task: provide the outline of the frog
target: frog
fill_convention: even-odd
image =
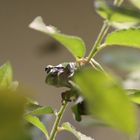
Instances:
[[[87,110],[87,106],[85,101],[81,95],[79,88],[78,89],[73,80],[74,75],[79,69],[76,62],[64,62],[66,63],[59,64],[55,66],[51,65],[47,65],[45,69],[46,74],[47,73],[45,81],[47,85],[48,84],[57,87],[66,87],[69,89],[61,93],[62,100],[62,104],[64,100],[68,102],[73,102],[76,104],[71,108],[75,108],[72,110],[75,115],[75,119],[78,121],[82,120],[81,119],[81,115],[86,115]],[[79,98],[83,100],[81,100],[79,102]]]

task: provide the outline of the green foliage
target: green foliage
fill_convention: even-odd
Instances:
[[[46,77],[46,83],[54,86],[61,87],[65,86],[71,90],[63,92],[62,97],[62,106],[58,114],[56,112],[56,120],[52,129],[51,133],[49,138],[47,131],[38,118],[31,115],[40,115],[51,113],[54,111],[51,108],[41,107],[34,110],[30,111],[26,119],[31,123],[36,126],[43,131],[49,140],[54,140],[57,132],[57,127],[58,127],[67,103],[68,101],[72,101],[71,99],[75,93],[74,100],[75,103],[72,107],[72,111],[74,114],[77,121],[81,121],[82,118],[81,115],[87,115],[85,105],[81,104],[87,102],[86,107],[88,107],[90,114],[95,117],[100,121],[129,135],[134,135],[137,129],[136,122],[135,110],[133,105],[131,101],[138,104],[140,104],[139,91],[128,94],[115,78],[112,76],[107,74],[99,63],[92,59],[100,49],[105,46],[112,45],[128,46],[138,48],[140,48],[140,43],[139,39],[140,33],[140,29],[136,27],[140,26],[140,12],[134,9],[120,6],[124,0],[114,0],[114,5],[109,5],[103,0],[97,0],[95,3],[96,10],[99,15],[105,19],[104,24],[90,52],[88,57],[83,58],[86,51],[85,46],[83,40],[77,37],[65,35],[60,33],[55,27],[45,25],[41,17],[37,17],[30,25],[29,27],[42,32],[52,37],[65,46],[72,54],[76,58],[76,62],[73,63],[75,67],[70,67],[72,63],[68,63],[70,66],[65,68],[62,64],[55,66],[50,65],[46,67],[47,76]],[[77,131],[68,123],[64,123],[60,129],[61,130],[66,130],[72,133],[80,140],[92,140],[92,138],[86,136]],[[128,30],[120,30],[114,31],[107,35],[108,30],[110,25],[119,29],[124,28]],[[135,0],[130,0],[135,6],[139,8],[139,1]],[[81,95],[83,96],[81,101],[77,103],[76,100],[78,100]],[[86,68],[90,62],[90,68],[83,69],[83,65]],[[104,38],[105,36],[105,41],[103,45],[102,43]],[[72,81],[74,76],[75,83]],[[74,71],[78,71],[76,75]]]
[[[66,87],[71,89],[62,93],[62,99],[65,103],[72,100],[71,99],[75,93],[75,101],[82,95],[84,98],[79,104],[75,103],[72,107],[72,112],[74,113],[76,121],[81,121],[82,118],[81,115],[87,115],[85,105],[83,107],[82,103],[87,103],[90,114],[95,117],[100,121],[129,135],[133,135],[137,130],[136,121],[135,110],[133,105],[131,101],[138,103],[139,99],[138,93],[127,95],[128,94],[114,77],[107,75],[101,65],[92,58],[103,46],[114,45],[128,46],[138,48],[140,47],[140,42],[138,36],[140,36],[140,29],[136,27],[138,27],[140,23],[140,11],[130,8],[120,6],[123,2],[123,0],[115,0],[114,5],[110,5],[106,4],[104,0],[97,0],[95,3],[96,10],[99,15],[105,19],[105,21],[96,41],[91,50],[88,57],[83,58],[86,51],[84,43],[80,38],[72,36],[65,35],[60,33],[55,27],[51,26],[46,26],[43,21],[41,17],[37,17],[30,25],[29,27],[42,32],[52,37],[58,41],[66,47],[73,55],[76,59],[76,62],[72,63],[67,63],[67,66],[66,67],[61,64],[54,66],[50,65],[46,67],[46,71],[47,75],[46,78],[46,83],[58,87]],[[57,132],[57,128],[62,117],[66,105],[62,104],[60,111],[56,115],[56,120],[53,127],[50,135],[49,140],[54,140]],[[69,131],[75,135],[79,140],[87,139],[91,140],[92,138],[87,137],[74,129],[69,123],[64,123],[60,129]],[[31,111],[30,114],[35,115],[40,114],[44,114],[53,113],[53,110],[46,108],[41,108]],[[114,31],[107,35],[108,30],[110,25],[119,28],[125,28],[128,30],[120,30]],[[35,125],[38,123],[38,118],[31,116],[30,117],[34,117],[28,120]],[[92,68],[86,69],[82,69],[82,66],[87,67],[89,63]],[[104,38],[105,36],[105,41],[103,45],[102,43]],[[75,64],[72,68],[70,64]],[[74,76],[75,83],[72,81]],[[78,71],[76,75],[74,71]],[[64,95],[65,92],[68,95]],[[119,111],[121,107],[121,112]]]
[[[41,104],[40,106],[38,102],[31,99],[32,98],[27,98],[26,109],[26,113],[31,112],[34,110],[38,109],[38,108],[42,107]]]
[[[71,52],[73,56],[77,59],[84,57],[86,50],[84,43],[82,39],[78,37],[65,35],[61,33],[59,33],[61,32],[54,27],[52,26],[46,26],[41,17],[37,17],[29,26],[29,27],[42,32],[52,37],[58,41],[62,44]]]
[[[94,140],[94,139],[85,135],[80,132],[75,130],[75,129],[70,123],[66,122],[67,123],[63,123],[61,129],[64,130],[65,130],[72,133],[74,135],[75,135],[78,140]]]
[[[80,122],[82,119],[82,115],[86,115],[89,114],[88,108],[87,107],[87,103],[84,101],[85,100],[81,98],[83,97],[79,97],[76,102],[71,108],[72,111],[74,116],[75,120]]]
[[[140,12],[135,10],[130,9],[122,7],[118,7],[113,5],[109,5],[109,7],[105,2],[101,1],[96,1],[95,5],[96,7],[97,13],[102,17],[109,20],[109,21],[122,22],[140,22]]]
[[[95,116],[103,121],[107,124],[122,131],[127,133],[128,134],[134,134],[136,131],[136,124],[135,120],[134,109],[130,101],[122,87],[117,83],[115,82],[113,78],[100,72],[96,71],[92,69],[86,69],[76,74],[75,79],[76,84],[80,87],[83,95],[86,99],[88,104],[89,104],[89,108],[91,112],[92,116]],[[120,111],[120,107],[121,109],[121,114]]]
[[[129,96],[132,101],[137,104],[140,104],[140,90],[136,90],[132,89],[131,90],[127,90]]]
[[[79,111],[78,105],[76,104],[77,105],[73,105],[72,108],[71,107],[73,114],[74,112],[74,117],[76,121],[81,121],[82,120],[81,115]]]
[[[24,107],[26,102],[25,98],[21,96],[21,91],[13,91],[5,89],[1,90],[0,91],[0,139],[3,140],[31,140],[25,129],[23,116],[24,112]]]
[[[53,114],[54,114],[54,112],[52,108],[51,107],[47,107],[43,106],[43,107],[38,104],[38,102],[34,101],[29,98],[28,97],[28,102],[26,104],[27,111],[24,116],[25,120],[30,123],[36,127],[44,133],[47,139],[49,138],[48,132],[45,125],[42,123],[38,116]]]
[[[50,107],[40,107],[30,112],[28,112],[28,116],[29,114],[32,115],[39,115],[52,114],[54,113],[53,109]]]
[[[25,117],[24,117],[26,121],[27,121],[38,128],[39,130],[40,128],[41,132],[43,132],[45,134],[46,138],[50,137],[48,136],[48,132],[44,124],[40,121],[38,117],[30,115],[25,115]]]
[[[140,1],[138,0],[129,0],[133,5],[140,9]]]
[[[135,94],[130,95],[131,100],[135,103],[138,104],[140,104],[140,91],[138,92],[133,93]]]
[[[9,62],[7,62],[0,67],[0,115],[1,113],[0,118],[0,139],[9,140],[31,140],[30,136],[27,133],[25,129],[25,127],[23,123],[24,122],[23,117],[24,111],[24,107],[26,103],[26,99],[22,96],[21,95],[22,91],[18,90],[16,90],[18,85],[18,82],[13,80],[12,68]]]
[[[120,30],[112,32],[109,34],[108,35],[106,38],[105,43],[107,45],[113,45],[128,46],[138,48],[140,48],[140,38],[139,40],[140,33],[140,29],[138,28],[129,28],[131,29],[121,30]]]
[[[13,78],[11,65],[10,64],[8,61],[7,63],[6,63],[0,67],[0,89],[7,88],[11,86]]]
[[[103,0],[96,0],[95,5],[97,13],[103,18],[105,19],[103,26],[87,58],[85,57],[86,49],[84,42],[81,38],[75,36],[71,36],[63,34],[53,26],[46,26],[41,17],[37,17],[29,26],[31,28],[44,33],[53,38],[66,47],[76,59],[76,62],[63,63],[56,66],[48,65],[45,69],[47,75],[45,80],[46,84],[52,85],[58,87],[67,87],[67,90],[61,93],[62,99],[62,105],[57,113],[50,107],[40,106],[37,102],[33,101],[28,98],[26,99],[20,96],[21,92],[17,90],[18,82],[13,80],[11,64],[7,63],[0,67],[0,130],[0,139],[5,140],[30,140],[30,138],[25,131],[24,121],[23,118],[34,126],[41,130],[45,135],[47,140],[55,140],[56,135],[59,131],[57,130],[65,130],[75,135],[78,140],[93,140],[93,138],[88,137],[81,133],[75,130],[73,126],[69,123],[63,123],[60,128],[59,125],[68,102],[73,101],[72,112],[74,113],[76,121],[81,121],[82,119],[81,115],[91,115],[93,118],[91,123],[102,124],[112,127],[124,132],[130,136],[136,133],[137,128],[136,121],[135,110],[131,101],[137,104],[140,104],[140,90],[128,90],[126,91],[112,75],[107,74],[100,64],[93,59],[97,52],[99,52],[102,47],[113,45],[128,46],[136,48],[140,48],[140,28],[137,27],[140,25],[140,12],[132,8],[122,7],[123,0],[114,0],[114,5],[109,5]],[[39,116],[48,114],[56,114],[56,119],[49,135],[45,125],[41,121]],[[119,28],[124,28],[120,30],[114,31],[107,35],[110,25]],[[130,2],[138,8],[140,8],[140,4],[139,0],[130,0]],[[104,37],[105,39],[104,45],[102,44]],[[122,64],[117,60],[118,61],[119,65]]]

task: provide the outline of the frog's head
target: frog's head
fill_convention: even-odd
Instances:
[[[47,74],[46,79],[46,83],[50,85],[53,85],[57,87],[70,87],[70,86],[69,82],[68,82],[73,75],[76,69],[76,64],[73,62],[69,63],[63,63],[56,66],[48,65],[45,69],[45,70]]]

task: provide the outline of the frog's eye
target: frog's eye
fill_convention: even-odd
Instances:
[[[61,64],[58,65],[54,67],[58,68],[56,69],[64,69],[65,67]]]
[[[49,71],[50,72],[53,67],[52,65],[48,65],[45,69],[45,73],[46,71],[48,75]]]

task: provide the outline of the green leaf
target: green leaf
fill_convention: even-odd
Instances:
[[[0,67],[0,88],[9,88],[10,84],[11,86],[12,80],[12,76],[13,78],[12,73],[12,68],[9,62],[7,63],[6,63]]]
[[[50,137],[48,136],[48,132],[44,124],[40,121],[38,117],[30,115],[25,115],[25,117],[24,117],[26,121],[27,121],[38,128],[39,129],[45,134],[46,138]]]
[[[139,28],[140,24],[139,22],[134,23],[136,22],[127,22],[123,23],[119,22],[111,22],[110,25],[117,29],[124,29],[135,28]]]
[[[113,45],[128,46],[138,48],[140,48],[140,38],[139,40],[140,32],[140,28],[138,29],[133,28],[125,30],[120,30],[112,32],[109,34],[108,35],[105,40],[105,44],[108,45]]]
[[[54,113],[53,109],[50,107],[40,107],[32,111],[27,113],[29,116],[29,114],[32,115],[39,115],[52,114]]]
[[[76,121],[81,121],[82,119],[83,114],[84,116],[87,115],[89,115],[89,113],[87,107],[86,101],[81,97],[77,97],[79,98],[75,101],[75,103],[71,108],[73,115]]]
[[[95,5],[97,13],[102,17],[105,19],[109,20],[111,22],[118,22],[123,23],[128,22],[126,23],[130,22],[135,23],[140,22],[140,12],[136,10],[134,10],[127,8],[123,7],[119,7],[112,5],[108,5],[103,1],[96,1]]]
[[[140,91],[136,92],[134,94],[130,95],[131,100],[135,103],[138,104],[140,104]]]
[[[140,0],[129,0],[133,5],[140,9]]]
[[[85,135],[80,132],[75,130],[75,129],[70,123],[66,122],[62,124],[62,130],[66,130],[66,131],[70,132],[77,137],[78,140],[94,140],[94,139]]]
[[[26,138],[28,137],[26,131],[27,133],[28,129],[27,126],[25,131],[25,125],[23,117],[25,106],[26,101],[24,97],[22,96],[20,91],[12,91],[8,89],[0,89],[0,140],[27,140]]]
[[[29,27],[38,31],[40,31],[52,37],[62,44],[71,52],[74,57],[76,57],[76,59],[83,57],[84,57],[86,50],[85,45],[82,39],[78,37],[65,35],[61,33],[56,28],[52,26],[46,26],[41,17],[36,17],[33,22],[29,25]]]
[[[133,90],[127,90],[129,96],[132,101],[133,102],[137,104],[140,104],[140,90],[136,90],[132,89]]]
[[[136,130],[136,120],[133,106],[130,101],[126,93],[121,86],[117,83],[116,83],[112,77],[108,76],[103,73],[96,71],[92,69],[83,69],[83,70],[75,75],[75,80],[76,84],[80,87],[83,95],[89,106],[89,109],[93,117],[95,116],[97,118],[106,123],[106,124],[118,129],[128,134],[134,134]]]
[[[34,99],[28,98],[27,97],[27,102],[25,108],[26,106],[26,113],[30,112],[39,108],[42,107],[41,104],[40,106],[38,102],[33,100]]]
[[[78,108],[78,107],[77,103],[76,105],[73,105],[71,109],[74,115],[75,120],[77,121],[81,121],[81,115]]]

